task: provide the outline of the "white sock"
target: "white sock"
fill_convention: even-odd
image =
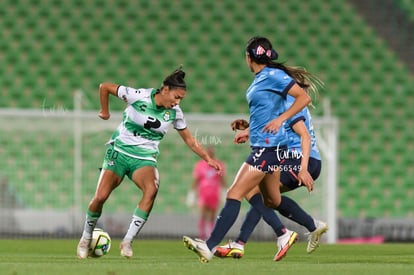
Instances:
[[[146,221],[146,220],[140,217],[133,215],[129,228],[124,238],[123,239],[124,242],[129,241],[127,242],[132,242],[133,240],[138,234],[143,227]]]
[[[86,218],[84,226],[84,229],[82,234],[82,238],[90,240],[91,238],[92,240],[92,234],[98,220],[99,219],[95,217],[91,217],[87,215]]]

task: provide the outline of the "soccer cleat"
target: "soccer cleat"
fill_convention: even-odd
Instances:
[[[91,251],[90,245],[91,239],[86,239],[82,237],[81,238],[78,244],[77,249],[77,255],[79,259],[86,259],[90,255]]]
[[[120,255],[127,258],[131,258],[133,256],[132,243],[128,241],[122,241],[120,244]]]
[[[297,233],[293,231],[287,230],[282,236],[278,237],[277,242],[278,251],[274,257],[274,261],[280,261],[287,253],[291,246],[295,243],[298,238],[298,234]]]
[[[328,225],[324,222],[317,220],[315,220],[316,229],[312,232],[310,232],[308,238],[307,253],[312,253],[318,247],[319,247],[320,238],[322,234],[328,231]]]
[[[199,257],[199,259],[202,263],[206,263],[210,261],[212,259],[213,255],[213,254],[209,249],[206,244],[205,241],[198,239],[193,239],[189,237],[185,236],[183,236],[183,238],[184,246],[196,253]]]
[[[230,242],[226,245],[220,246],[216,248],[216,250],[214,254],[217,257],[224,258],[228,257],[237,258],[242,258],[244,254],[244,246],[236,242]]]

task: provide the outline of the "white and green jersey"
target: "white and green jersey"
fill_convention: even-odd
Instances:
[[[159,153],[158,144],[167,132],[171,123],[175,129],[179,130],[187,128],[183,113],[178,105],[170,109],[161,107],[157,107],[154,101],[154,97],[156,90],[151,88],[145,89],[142,88],[138,89],[122,86],[118,86],[118,97],[128,104],[123,114],[123,120],[114,133],[109,142],[114,144],[114,149],[128,156],[135,158],[151,160],[155,161]]]

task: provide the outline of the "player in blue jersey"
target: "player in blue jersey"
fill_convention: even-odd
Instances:
[[[268,38],[260,37],[255,37],[248,41],[246,49],[246,63],[255,77],[246,93],[250,114],[250,122],[249,135],[252,151],[240,168],[227,194],[226,202],[217,219],[211,236],[205,241],[184,236],[183,240],[186,247],[194,251],[202,262],[207,262],[212,258],[217,245],[221,242],[225,235],[234,223],[240,210],[241,200],[254,188],[259,186],[266,201],[276,205],[283,204],[279,186],[280,178],[280,167],[288,156],[287,151],[288,139],[287,134],[283,126],[284,122],[299,112],[310,103],[310,98],[301,86],[304,79],[300,71],[287,67],[280,63],[273,62],[279,57]],[[279,261],[297,239],[297,233],[286,229],[276,216],[263,215],[264,220],[270,224],[278,237],[277,242],[278,250],[274,259]],[[286,109],[286,98],[289,93],[295,100],[290,107]],[[257,207],[265,208],[262,202],[256,202]],[[305,185],[311,185],[313,182],[304,182]],[[272,209],[267,208],[270,212],[274,214]]]
[[[308,108],[304,108],[302,111],[287,121],[285,126],[289,138],[288,151],[292,156],[285,161],[284,165],[287,169],[281,170],[281,181],[280,188],[282,193],[293,190],[301,186],[302,181],[307,182],[312,182],[312,185],[307,185],[308,191],[312,191],[313,187],[313,181],[302,180],[309,177],[315,180],[318,178],[321,170],[321,159],[319,151],[317,147],[312,121]],[[285,201],[283,210],[276,206],[270,204],[284,216],[302,225],[307,228],[309,232],[307,252],[312,253],[319,245],[320,236],[328,230],[327,223],[317,220],[315,220],[308,214],[295,202],[288,197],[282,195],[282,199]],[[215,255],[219,257],[226,257],[241,258],[244,254],[244,246],[257,224],[260,220],[262,215],[259,208],[251,207],[248,212],[241,227],[239,235],[235,241],[223,246],[217,247]],[[244,143],[248,138],[248,129],[249,123],[244,120],[235,120],[232,124],[233,130],[244,130],[239,134],[235,136],[235,143]],[[246,196],[246,200],[261,200],[260,190],[257,187]],[[286,102],[289,106],[293,100],[289,95]]]
[[[102,83],[99,88],[101,109],[99,113],[100,118],[106,120],[110,118],[109,107],[109,95],[116,96],[128,104],[124,112],[122,121],[112,136],[108,144],[95,194],[89,204],[86,216],[83,233],[77,248],[77,254],[80,259],[87,258],[90,252],[89,246],[96,223],[101,215],[104,204],[114,189],[120,185],[124,177],[128,176],[142,192],[142,197],[134,211],[129,228],[120,245],[121,255],[128,258],[133,256],[132,243],[146,222],[152,209],[160,185],[157,167],[158,145],[167,132],[168,128],[172,124],[188,147],[219,172],[221,168],[220,163],[213,159],[202,147],[188,129],[179,104],[186,94],[185,72],[180,68],[164,79],[162,87],[158,89],[148,88],[137,89],[110,83]]]

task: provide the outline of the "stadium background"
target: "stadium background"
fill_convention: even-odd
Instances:
[[[414,239],[412,233],[398,234],[413,231],[414,201],[413,109],[414,97],[413,89],[414,51],[414,4],[413,0],[379,1],[264,1],[58,1],[54,0],[26,1],[1,1],[0,82],[2,87],[0,107],[22,113],[28,110],[39,110],[46,114],[71,112],[74,108],[74,90],[83,90],[82,108],[95,113],[98,109],[97,89],[100,82],[114,82],[136,87],[158,87],[163,78],[182,63],[188,75],[189,95],[180,105],[186,113],[200,113],[206,116],[247,113],[244,92],[252,77],[244,62],[244,46],[249,37],[259,34],[269,37],[280,54],[280,59],[288,64],[304,66],[324,80],[326,86],[315,101],[314,116],[323,115],[322,101],[327,98],[331,103],[331,113],[340,120],[338,192],[339,237],[354,237],[381,233],[389,240],[405,241]],[[0,213],[3,218],[14,209],[61,210],[73,207],[73,190],[67,187],[73,180],[73,141],[71,137],[55,138],[46,129],[34,135],[10,135],[9,128],[14,122],[3,122],[1,135],[0,184]],[[163,185],[154,212],[163,215],[172,213],[186,215],[189,210],[184,203],[186,192],[191,180],[191,168],[196,158],[186,151],[175,150],[163,149],[163,163],[176,165],[162,170]],[[101,149],[82,154],[85,174],[80,208],[85,209],[95,187],[97,172],[103,153]],[[137,200],[136,194],[130,198],[128,186],[116,191],[122,194],[104,209],[109,212],[123,211],[130,215]],[[83,140],[83,147],[98,143],[103,144],[112,131],[108,131],[98,136],[89,136]],[[241,163],[240,153],[223,152],[218,155],[230,165]],[[1,234],[8,236],[16,231],[2,218]],[[382,232],[373,232],[372,225],[377,220],[383,221]],[[111,109],[122,111],[123,103],[111,99]]]

